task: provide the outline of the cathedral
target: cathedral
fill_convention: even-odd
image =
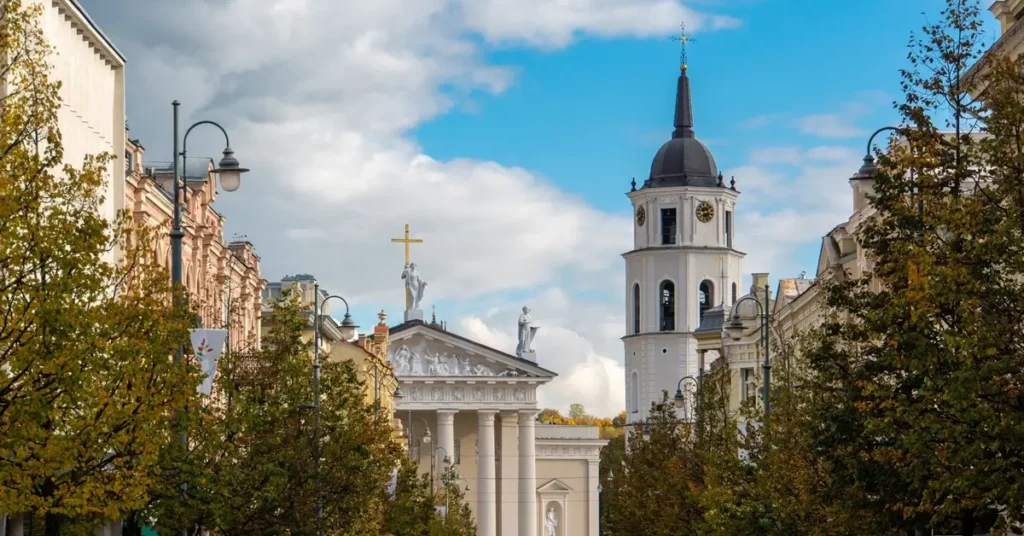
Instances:
[[[663,391],[672,396],[683,378],[698,376],[702,366],[696,333],[706,312],[718,306],[735,302],[741,277],[741,264],[744,254],[734,248],[734,208],[739,195],[733,180],[725,181],[710,151],[695,135],[689,77],[684,62],[678,76],[673,129],[670,139],[662,145],[654,157],[649,176],[638,188],[635,180],[628,195],[633,207],[633,249],[625,254],[626,334],[624,340],[627,421],[643,421],[652,402],[661,401]]]

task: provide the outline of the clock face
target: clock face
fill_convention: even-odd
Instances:
[[[646,220],[646,212],[643,206],[638,208],[636,215],[636,221],[639,226],[643,226]]]
[[[698,220],[705,223],[710,222],[714,215],[714,209],[712,205],[705,201],[701,201],[698,205],[696,209],[696,215]]]

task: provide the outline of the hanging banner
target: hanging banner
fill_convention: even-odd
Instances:
[[[227,335],[227,329],[195,329],[190,331],[190,338],[196,357],[199,361],[203,375],[203,380],[198,390],[202,394],[211,395],[217,363],[222,353]]]

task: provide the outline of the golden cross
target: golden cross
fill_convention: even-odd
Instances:
[[[404,243],[405,263],[406,265],[410,264],[410,244],[415,243],[423,243],[423,239],[411,239],[410,237],[409,224],[405,224],[404,238],[393,238],[390,240],[394,243]]]
[[[681,29],[679,37],[672,37],[671,40],[680,42],[681,46],[680,67],[683,71],[687,70],[687,57],[686,44],[689,42],[696,42],[696,39],[689,38],[686,34],[685,27],[685,21],[680,26]]]

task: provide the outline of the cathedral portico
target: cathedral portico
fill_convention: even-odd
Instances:
[[[531,344],[542,328],[534,323],[529,307],[524,308],[516,323],[518,342],[515,354],[503,352],[448,331],[443,323],[422,321],[422,311],[416,310],[426,281],[405,275],[406,287],[418,287],[407,295],[406,322],[389,329],[388,357],[403,395],[396,403],[396,418],[401,420],[409,443],[409,456],[419,463],[421,473],[443,474],[440,463],[447,456],[453,469],[469,487],[465,498],[475,516],[478,536],[551,536],[542,527],[557,527],[557,536],[596,536],[598,528],[598,497],[595,454],[607,442],[599,438],[598,427],[577,426],[541,427],[545,434],[537,438],[538,390],[557,375],[543,366]],[[542,496],[563,498],[553,511],[542,510]],[[573,491],[549,486],[552,480],[573,482]],[[540,464],[537,458],[537,443],[542,441],[549,456]],[[398,242],[416,242],[407,235]]]

